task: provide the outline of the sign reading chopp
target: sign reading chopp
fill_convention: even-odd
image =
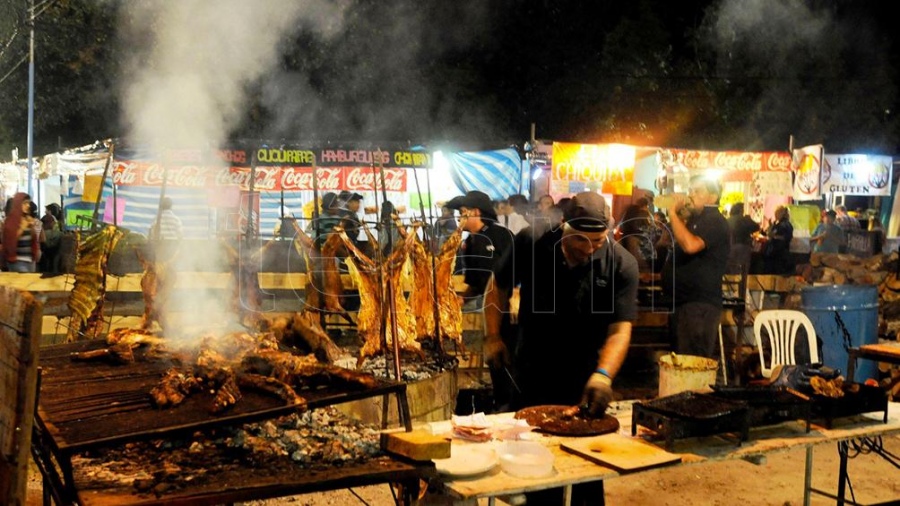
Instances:
[[[825,155],[822,170],[822,192],[872,196],[890,196],[892,158],[888,156],[847,154],[839,154],[835,155]]]
[[[567,183],[571,192],[576,185],[579,191],[584,188],[599,189],[602,193],[622,195],[631,195],[634,174],[636,149],[632,146],[616,144],[588,144],[560,143],[554,142],[553,146],[551,184]]]

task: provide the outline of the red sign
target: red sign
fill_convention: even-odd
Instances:
[[[791,155],[787,152],[751,152],[729,151],[709,151],[673,149],[669,150],[682,165],[689,169],[716,169],[730,171],[789,171],[791,167]]]
[[[113,183],[120,186],[161,186],[165,177],[168,186],[200,188],[236,186],[244,190],[250,190],[251,169],[246,167],[166,166],[158,164],[123,160],[114,162]],[[368,167],[318,167],[316,171],[316,185],[320,191],[368,191],[381,189],[381,175],[379,170]],[[314,185],[312,167],[264,167],[256,167],[253,188],[258,191],[296,191],[313,190]],[[387,191],[403,192],[407,190],[407,169],[393,168],[384,168],[384,185]]]

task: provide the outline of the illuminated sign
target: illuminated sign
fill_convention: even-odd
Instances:
[[[892,158],[888,156],[864,155],[825,155],[822,171],[822,188],[824,192],[854,195],[881,196],[890,196]]]
[[[589,184],[595,183],[602,193],[624,195],[631,195],[635,165],[636,149],[632,146],[617,144],[595,144],[553,143],[551,181],[565,181]]]

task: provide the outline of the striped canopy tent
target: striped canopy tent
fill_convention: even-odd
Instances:
[[[465,152],[453,152],[446,155],[452,180],[462,193],[474,190],[478,190],[487,194],[494,200],[504,199],[513,194],[522,194],[528,196],[529,186],[528,170],[524,168],[522,159],[515,148],[499,149],[501,150]]]

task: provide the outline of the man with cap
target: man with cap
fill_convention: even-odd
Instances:
[[[722,279],[726,272],[730,249],[730,230],[726,219],[718,208],[720,189],[716,181],[703,177],[692,177],[687,195],[674,195],[668,210],[671,230],[674,238],[674,250],[664,271],[664,289],[672,291],[674,310],[670,324],[675,336],[675,352],[717,359],[716,349],[723,302]]]
[[[344,217],[341,224],[348,236],[358,248],[369,255],[368,242],[361,236],[362,231],[358,213],[363,199],[363,195],[345,190],[338,195],[338,201],[340,202]]]
[[[460,223],[469,234],[463,244],[460,258],[463,264],[462,269],[467,288],[463,295],[464,303],[464,310],[478,310],[482,308],[483,296],[490,277],[507,261],[512,249],[513,236],[510,231],[497,223],[497,217],[491,198],[486,194],[476,190],[450,200],[446,205],[449,209],[458,209],[465,220]]]
[[[320,248],[325,242],[335,226],[341,223],[344,217],[342,206],[337,194],[333,192],[326,192],[321,199],[321,213],[317,219],[310,223],[308,232],[312,232],[315,239],[315,245]]]
[[[602,417],[613,398],[612,383],[621,367],[629,347],[633,322],[637,316],[638,265],[635,259],[624,247],[610,239],[610,212],[603,197],[597,193],[586,191],[575,196],[561,226],[532,239],[526,234],[517,235],[512,261],[492,281],[485,296],[486,333],[485,358],[494,367],[513,367],[515,382],[514,409],[540,405],[579,405],[589,416]],[[511,291],[518,284],[520,288],[517,344],[514,357],[500,336],[502,320],[508,311]],[[573,504],[602,504],[602,482],[573,488]],[[539,504],[560,503],[562,495],[561,489],[555,489],[538,498],[528,498]]]

